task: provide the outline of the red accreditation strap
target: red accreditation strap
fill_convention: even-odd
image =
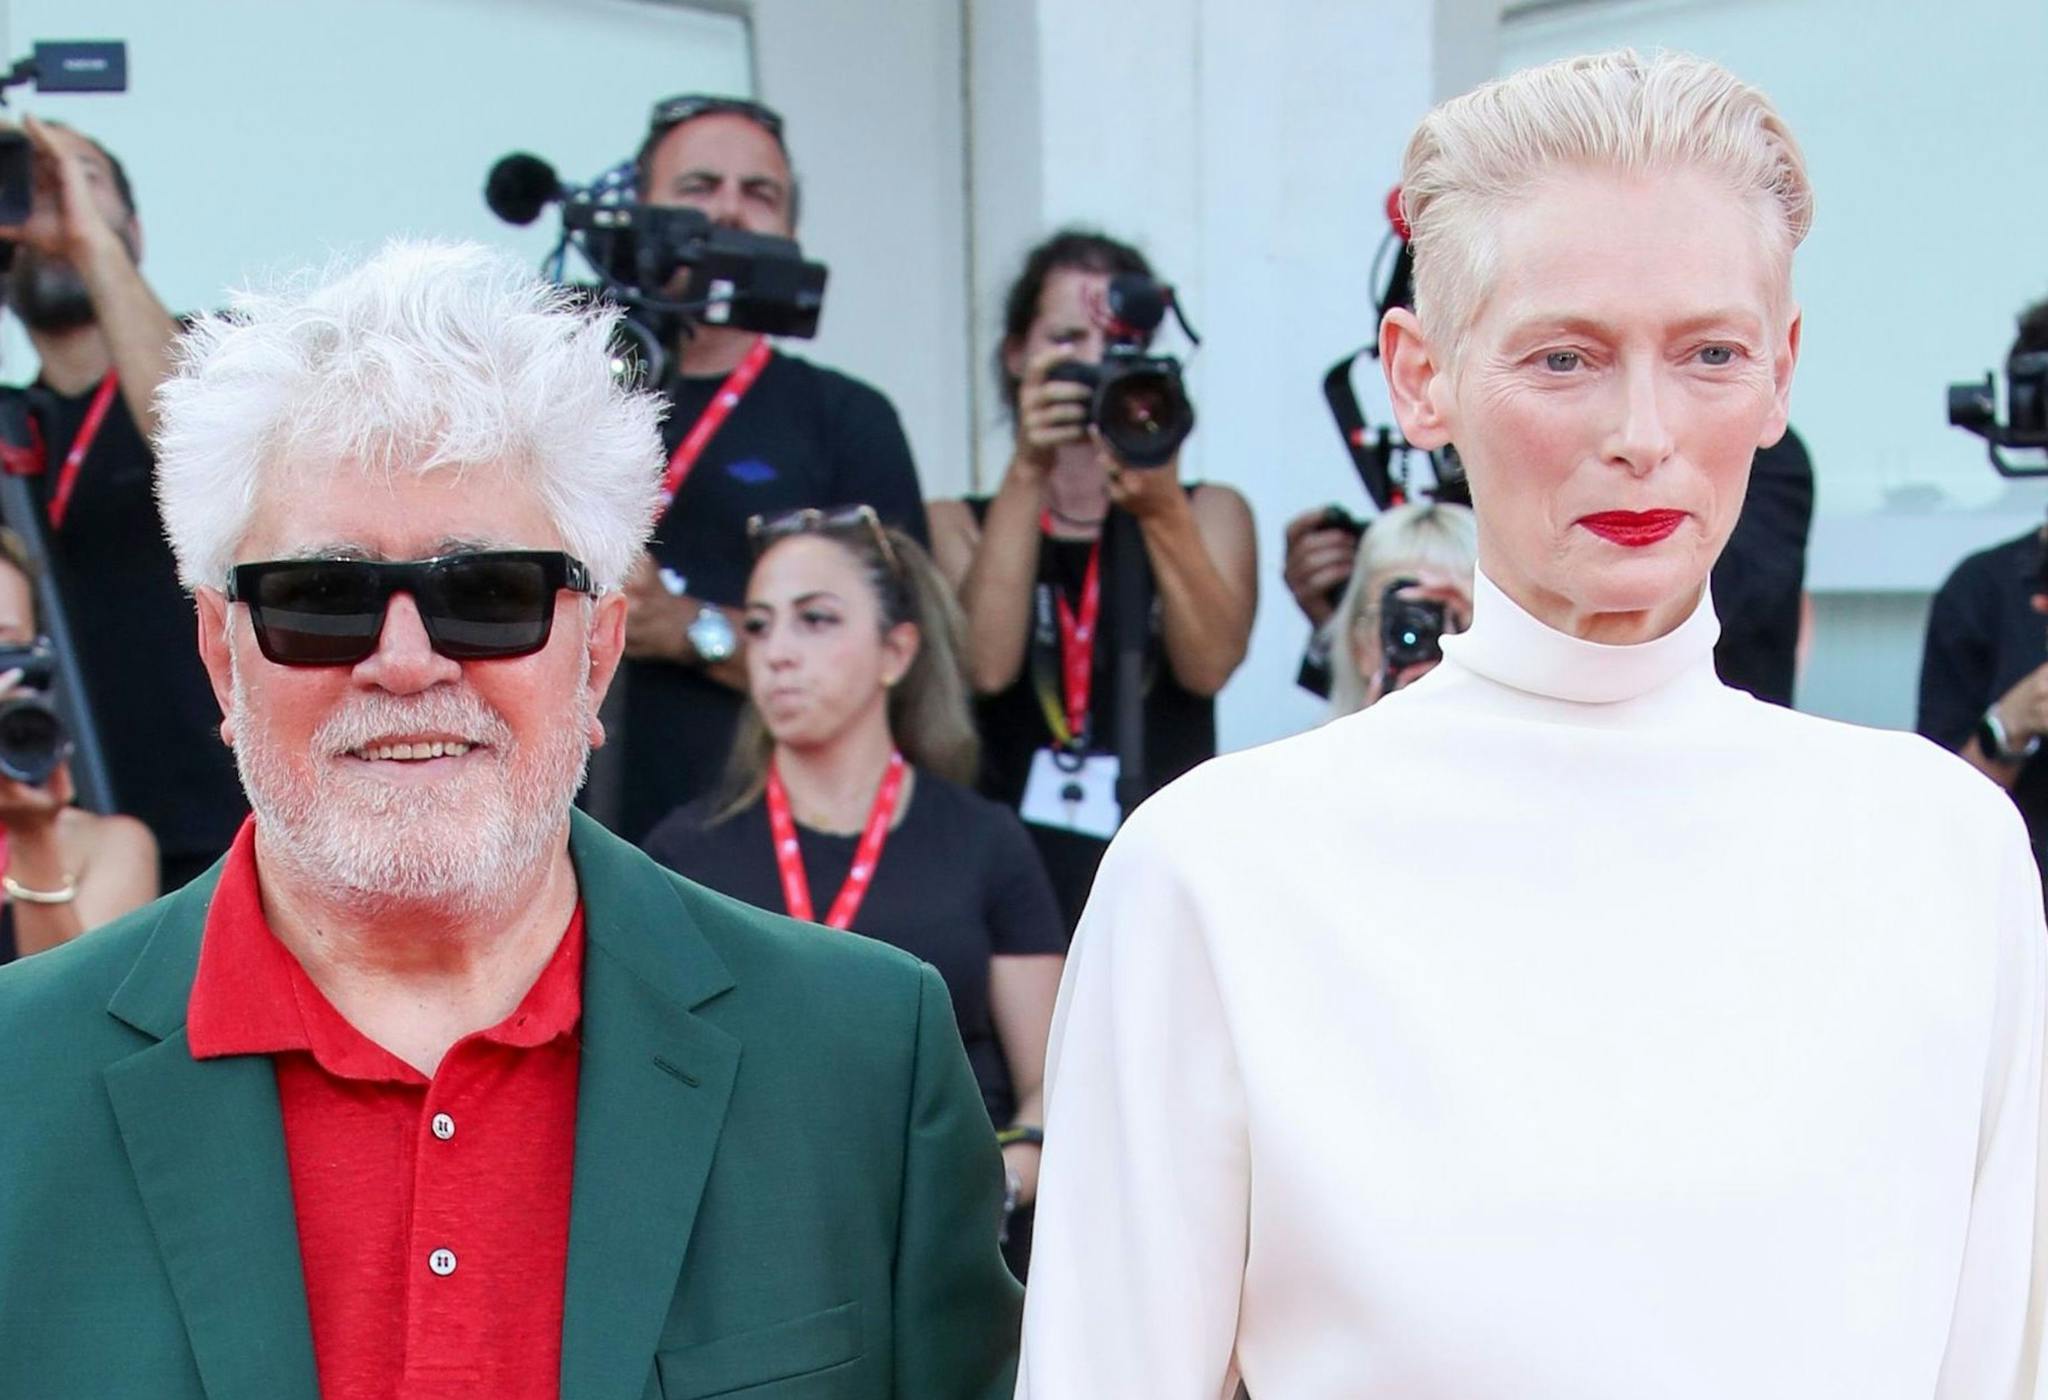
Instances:
[[[759,337],[725,379],[670,457],[663,484],[664,507],[673,502],[691,473],[705,447],[753,386],[772,356],[772,348],[766,337]]]
[[[63,462],[48,508],[49,517],[53,528],[61,529],[84,461],[99,433],[117,392],[117,375],[110,370],[101,381]]]
[[[823,923],[842,932],[848,929],[867,893],[896,814],[906,769],[901,752],[893,752],[861,836],[847,876]],[[816,922],[812,901],[789,800],[772,761],[767,778],[765,798],[787,912],[798,920]]]
[[[1048,697],[1041,696],[1049,725],[1061,747],[1074,750],[1086,742],[1092,693],[1093,655],[1101,608],[1101,541],[1099,536],[1092,548],[1085,573],[1078,615],[1063,595],[1056,600],[1060,647],[1064,716],[1057,714]],[[1049,536],[1053,530],[1050,511],[1041,513],[1041,532]]]

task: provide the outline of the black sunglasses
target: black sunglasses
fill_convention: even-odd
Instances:
[[[556,593],[564,589],[589,595],[596,592],[586,565],[562,551],[478,551],[404,562],[311,558],[245,563],[230,569],[226,599],[247,604],[260,651],[273,664],[303,667],[355,665],[377,650],[389,602],[395,593],[412,596],[435,652],[462,661],[512,658],[540,651],[550,639]]]
[[[699,94],[684,94],[655,103],[650,114],[648,140],[651,142],[680,124],[703,116],[722,114],[738,115],[754,122],[780,144],[784,141],[784,122],[780,114],[767,106],[747,99]]]

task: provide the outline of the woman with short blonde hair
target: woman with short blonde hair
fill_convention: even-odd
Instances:
[[[1416,249],[1417,306],[1383,318],[1381,358],[1406,441],[1429,451],[1454,441],[1470,475],[1479,543],[1473,621],[1431,673],[1349,720],[1205,765],[1138,811],[1111,848],[1067,964],[1048,1064],[1046,1146],[1019,1394],[1034,1400],[1218,1400],[1236,1388],[1287,1400],[1814,1400],[2001,1400],[2030,1390],[2045,937],[2039,881],[2019,819],[1997,789],[1925,740],[1799,716],[1719,683],[1708,575],[1737,518],[1753,453],[1783,433],[1801,326],[1789,268],[1813,207],[1798,147],[1766,97],[1709,61],[1617,51],[1517,73],[1427,115],[1407,150],[1402,190]]]
[[[1349,579],[1333,613],[1321,632],[1321,643],[1331,661],[1330,718],[1338,718],[1361,710],[1434,669],[1434,659],[1398,665],[1385,646],[1383,623],[1389,593],[1399,585],[1398,596],[1440,609],[1448,633],[1462,632],[1470,624],[1472,576],[1476,554],[1476,531],[1470,509],[1448,502],[1412,502],[1396,506],[1373,518],[1358,545]]]

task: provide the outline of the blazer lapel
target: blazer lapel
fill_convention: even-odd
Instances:
[[[103,1075],[122,1138],[209,1400],[317,1400],[318,1388],[298,1248],[297,1230],[274,1073],[267,1057],[194,1061],[185,1042],[184,1018],[213,880],[201,879],[169,901],[154,935],[109,1007],[111,1013],[159,1042],[107,1067]]]
[[[579,813],[573,818],[571,844],[584,904],[588,949],[584,976],[582,1046],[561,1374],[561,1393],[585,1400],[638,1400],[644,1393],[659,1335],[671,1303],[738,1069],[740,1043],[691,1009],[733,987],[732,977],[704,939],[666,873]]]

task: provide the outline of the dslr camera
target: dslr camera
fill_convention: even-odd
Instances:
[[[32,645],[0,647],[0,673],[17,670],[23,673],[13,692],[0,700],[0,776],[34,786],[41,786],[72,753],[72,737],[47,697],[56,672],[56,653],[48,638],[38,638]]]
[[[1051,368],[1047,378],[1080,384],[1093,389],[1087,424],[1097,429],[1121,461],[1138,468],[1160,467],[1169,462],[1195,427],[1195,411],[1185,391],[1180,362],[1169,356],[1150,356],[1146,349],[1170,308],[1190,342],[1200,343],[1179,307],[1171,287],[1143,274],[1123,273],[1110,278],[1104,306],[1105,353],[1099,365],[1067,360]]]
[[[2014,464],[2001,453],[2000,448],[2048,449],[2048,351],[2029,351],[2011,355],[2007,367],[2006,423],[1999,423],[1995,375],[1988,371],[1982,381],[1951,384],[1948,388],[1948,422],[1985,439],[1992,464],[2001,475],[2012,477],[2048,476],[2048,464]]]
[[[127,82],[126,45],[120,41],[48,41],[34,43],[31,54],[0,76],[0,91],[26,82],[44,95],[126,91]],[[26,222],[32,213],[34,184],[34,154],[26,134],[18,130],[0,131],[0,224],[17,225]],[[11,261],[13,244],[0,244],[0,267]]]
[[[1391,581],[1382,593],[1380,605],[1381,639],[1385,670],[1389,681],[1406,667],[1442,660],[1441,639],[1446,628],[1447,608],[1441,601],[1403,597],[1403,591],[1418,586],[1419,580],[1402,576]]]

